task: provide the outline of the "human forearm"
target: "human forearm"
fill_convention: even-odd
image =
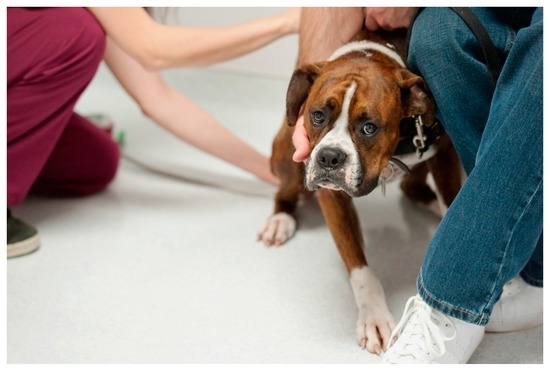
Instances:
[[[269,159],[218,123],[215,119],[193,102],[174,89],[166,87],[165,94],[152,100],[146,106],[145,113],[154,121],[182,140],[199,149],[244,170],[269,183],[278,184],[278,180],[270,171]]]
[[[300,35],[298,64],[308,63],[325,60],[331,55],[334,50],[351,40],[362,28],[364,16],[363,8],[351,7],[316,7],[312,8],[303,8],[301,13],[300,28],[299,35]]]
[[[203,66],[231,59],[248,53],[262,47],[283,36],[297,32],[299,9],[294,9],[274,15],[228,27],[212,28],[201,28],[163,25],[155,23],[142,8],[90,8],[91,12],[96,16],[109,36],[127,53],[137,60],[148,70],[156,70],[173,67]]]
[[[124,88],[138,104],[142,112],[152,120],[182,140],[212,155],[222,159],[253,174],[264,181],[276,184],[278,180],[272,175],[270,171],[268,158],[260,153],[219,124],[215,119],[186,97],[166,84],[156,72],[147,71],[138,63],[108,38],[105,60],[113,73]]]
[[[167,28],[165,33],[159,39],[159,43],[155,54],[161,57],[158,64],[158,68],[178,66],[204,66],[235,58],[256,50],[291,32],[291,28],[286,24],[284,18],[275,17],[262,20],[256,20],[222,29],[199,28],[201,29],[188,28],[185,36],[179,36],[182,27]],[[162,52],[171,50],[171,48],[180,48],[180,54]]]

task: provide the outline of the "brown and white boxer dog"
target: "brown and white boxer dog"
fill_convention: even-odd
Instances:
[[[387,41],[378,34],[364,32],[359,39],[341,47],[326,61],[300,66],[294,71],[289,84],[286,101],[286,118],[273,143],[272,170],[281,182],[275,201],[274,213],[259,231],[258,238],[268,246],[282,244],[292,237],[296,230],[295,209],[304,185],[309,190],[317,190],[318,201],[337,247],[347,269],[358,309],[357,340],[361,347],[378,354],[388,343],[394,320],[387,306],[382,285],[367,264],[361,229],[352,198],[367,195],[379,185],[384,188],[386,182],[397,178],[411,168],[410,174],[404,176],[401,187],[407,197],[420,203],[439,205],[445,210],[451,203],[461,187],[461,166],[452,144],[435,119],[433,99],[423,79],[407,69],[403,53],[404,35],[399,35],[400,48],[395,40]],[[304,126],[310,139],[311,152],[308,161],[304,164],[292,161],[294,149],[292,138],[293,128],[303,108]],[[428,171],[432,174],[437,190],[432,190],[426,181]]]

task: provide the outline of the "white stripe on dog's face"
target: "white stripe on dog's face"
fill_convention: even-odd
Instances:
[[[307,179],[310,180],[314,179],[317,165],[316,159],[319,152],[325,147],[338,148],[346,154],[346,161],[343,168],[345,184],[352,189],[356,189],[357,185],[357,180],[360,175],[361,170],[358,152],[352,140],[349,130],[349,123],[350,105],[356,90],[357,86],[356,82],[352,82],[346,91],[342,105],[342,110],[333,127],[325,136],[314,148],[311,154],[306,170]]]

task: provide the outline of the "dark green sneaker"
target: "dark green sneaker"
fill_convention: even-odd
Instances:
[[[38,232],[35,228],[12,216],[9,208],[7,211],[7,256],[8,258],[20,256],[33,252],[39,248],[40,242]]]

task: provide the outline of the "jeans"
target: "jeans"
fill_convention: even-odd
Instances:
[[[445,314],[474,324],[485,325],[488,321],[495,303],[500,298],[504,284],[518,274],[531,285],[542,287],[543,281],[543,132],[543,9],[511,8],[473,8],[504,60],[503,68],[496,85],[492,80],[477,39],[460,17],[449,8],[426,8],[418,16],[412,30],[409,49],[409,67],[424,77],[434,96],[437,106],[437,116],[452,139],[468,177],[437,230],[427,250],[417,281],[418,294],[431,306]]]

